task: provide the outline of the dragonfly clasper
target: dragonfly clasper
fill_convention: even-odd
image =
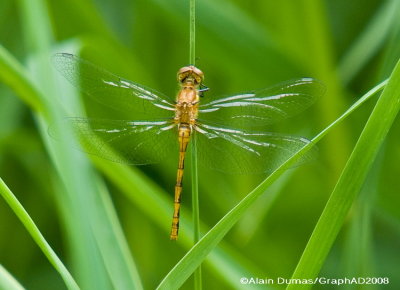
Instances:
[[[179,223],[180,201],[184,168],[185,154],[191,138],[195,138],[199,163],[209,168],[233,174],[267,173],[275,169],[302,147],[310,142],[306,138],[265,132],[265,126],[294,115],[310,106],[325,90],[324,84],[310,78],[296,79],[267,88],[220,98],[213,98],[204,104],[199,101],[205,90],[203,84],[204,75],[198,68],[191,66],[182,67],[178,72],[178,81],[180,88],[176,98],[171,98],[154,90],[119,77],[72,54],[61,53],[54,56],[54,64],[67,80],[100,103],[125,113],[129,117],[122,120],[112,119],[68,118],[67,120],[80,140],[84,151],[117,162],[140,165],[161,162],[174,151],[179,152],[177,176],[175,188],[174,209],[170,238],[175,241],[178,237]]]

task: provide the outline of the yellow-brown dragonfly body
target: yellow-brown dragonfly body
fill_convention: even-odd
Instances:
[[[195,137],[199,164],[211,169],[232,174],[247,174],[272,172],[302,147],[311,142],[304,138],[279,134],[265,131],[265,126],[294,115],[307,108],[325,91],[325,87],[318,81],[308,78],[296,79],[267,88],[243,93],[222,98],[206,98],[209,102],[199,103],[203,90],[202,84],[204,75],[198,68],[191,66],[182,67],[178,72],[179,91],[175,99],[169,97],[154,90],[115,75],[76,56],[64,53],[54,55],[54,65],[69,81],[98,102],[122,113],[118,119],[107,119],[85,118],[68,118],[67,120],[80,140],[84,151],[116,162],[139,165],[152,164],[165,161],[171,154],[171,150],[179,149],[177,176],[175,188],[174,209],[170,238],[175,241],[178,236],[180,204],[185,155],[190,139]],[[55,137],[64,132],[52,132]]]
[[[179,154],[179,159],[177,173],[177,178],[175,187],[174,206],[174,210],[170,238],[172,240],[176,240],[178,236],[180,207],[182,188],[182,184],[184,169],[185,154],[193,129],[196,124],[196,120],[198,115],[198,108],[200,99],[199,90],[199,86],[201,85],[203,78],[203,73],[197,68],[193,66],[182,67],[178,72],[178,81],[181,87],[176,100],[176,111],[174,120],[178,126]]]

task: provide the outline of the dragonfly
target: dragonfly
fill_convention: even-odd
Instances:
[[[324,93],[325,87],[320,81],[310,78],[301,78],[285,82],[271,87],[219,98],[213,98],[203,104],[202,99],[207,99],[203,71],[192,65],[182,67],[177,74],[179,90],[174,99],[161,93],[113,74],[77,56],[66,53],[59,53],[53,56],[53,62],[57,70],[72,84],[101,104],[125,112],[129,115],[129,119],[103,119],[74,117],[66,119],[83,143],[83,151],[116,162],[139,165],[153,164],[164,160],[172,154],[178,154],[178,162],[174,198],[174,204],[170,240],[178,240],[179,220],[185,163],[185,155],[191,139],[195,138],[199,163],[212,169],[233,174],[248,174],[272,172],[301,148],[311,142],[305,138],[294,136],[255,130],[297,114],[307,108]]]

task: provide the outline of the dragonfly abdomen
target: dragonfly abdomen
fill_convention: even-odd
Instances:
[[[179,221],[181,198],[182,188],[182,184],[184,169],[185,156],[187,149],[188,144],[190,140],[191,133],[191,129],[189,124],[180,124],[178,131],[179,151],[179,159],[178,163],[177,176],[175,188],[174,207],[174,212],[173,216],[172,223],[170,238],[172,240],[177,240],[178,236],[179,226]]]

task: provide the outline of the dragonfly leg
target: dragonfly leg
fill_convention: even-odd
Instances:
[[[211,89],[203,84],[200,84],[200,87],[198,91],[200,92],[204,92],[209,90]]]
[[[204,92],[208,91],[210,88],[202,84],[200,84],[200,86],[199,91],[198,89],[199,95],[200,97],[204,97]]]

